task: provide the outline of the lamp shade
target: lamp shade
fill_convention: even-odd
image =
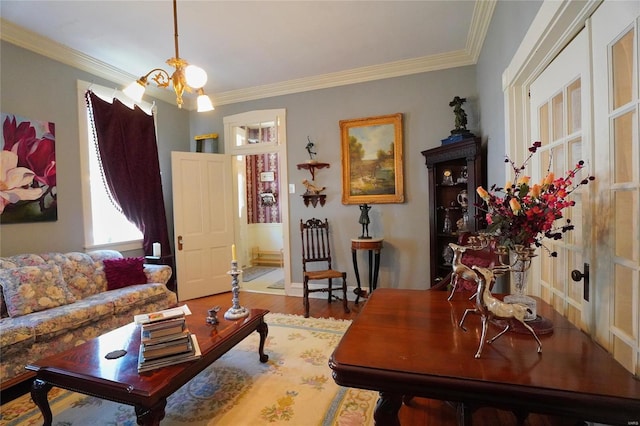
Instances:
[[[185,69],[185,76],[187,84],[192,88],[197,89],[203,87],[206,83],[208,78],[206,72],[201,68],[194,65],[188,65]]]
[[[127,86],[123,91],[125,95],[137,102],[140,102],[145,91],[145,87],[138,79]]]
[[[210,99],[206,94],[202,93],[200,93],[197,98],[197,112],[205,112],[209,111],[214,110],[214,108]]]

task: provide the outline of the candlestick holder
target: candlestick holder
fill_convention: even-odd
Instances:
[[[528,307],[530,311],[525,315],[525,321],[532,321],[537,319],[537,301],[524,293],[527,282],[527,273],[531,266],[533,257],[536,257],[535,251],[535,247],[521,245],[517,244],[510,248],[497,244],[494,236],[482,233],[478,235],[469,237],[467,249],[482,250],[491,246],[498,258],[498,263],[491,268],[492,273],[496,276],[503,275],[507,273],[511,273],[516,293],[507,295],[503,298],[504,302],[511,303],[518,303],[523,304]]]
[[[238,269],[238,261],[231,261],[231,270],[226,273],[232,276],[232,307],[227,310],[224,315],[224,318],[228,320],[236,320],[245,317],[249,315],[249,310],[239,305],[239,290],[238,275],[243,271]]]

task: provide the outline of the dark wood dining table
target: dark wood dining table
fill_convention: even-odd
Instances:
[[[466,332],[458,325],[464,312],[474,304],[462,294],[456,294],[451,301],[447,300],[448,292],[380,288],[373,292],[331,356],[329,363],[336,383],[343,386],[380,391],[380,398],[374,415],[377,425],[398,425],[398,413],[403,401],[415,396],[450,401],[457,411],[458,424],[471,425],[473,411],[480,407],[489,406],[512,411],[521,421],[532,412],[618,425],[640,425],[640,382],[589,336],[577,328],[545,302],[538,298],[538,314],[553,322],[553,333],[541,335],[542,352],[537,354],[537,344],[530,334],[508,332],[491,344],[485,344],[481,357],[475,358],[481,331],[480,316],[471,314],[465,321]],[[496,335],[502,329],[491,325],[487,337]]]

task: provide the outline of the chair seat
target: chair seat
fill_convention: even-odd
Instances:
[[[309,271],[304,273],[306,277],[310,280],[320,280],[324,279],[343,278],[343,272],[338,271],[330,269],[331,270]]]

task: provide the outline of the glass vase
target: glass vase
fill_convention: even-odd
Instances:
[[[526,288],[528,281],[528,274],[531,261],[530,257],[526,258],[522,255],[512,250],[509,254],[511,269],[511,284],[512,294],[505,296],[504,301],[508,303],[519,303],[528,307],[530,311],[525,317],[525,321],[535,320],[537,317],[536,306],[536,300],[526,294]]]

